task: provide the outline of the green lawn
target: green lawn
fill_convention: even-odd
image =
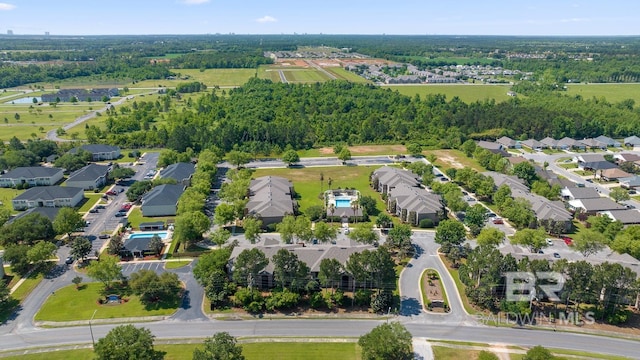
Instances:
[[[360,83],[369,83],[370,81],[358,75],[353,72],[346,70],[340,67],[325,67],[323,69],[335,76],[337,79],[346,80],[351,82]]]
[[[465,84],[433,85],[403,85],[399,86],[387,85],[383,86],[404,95],[412,97],[417,94],[424,98],[429,94],[444,94],[447,100],[451,100],[455,95],[463,101],[467,103],[489,99],[494,99],[498,102],[506,101],[510,98],[507,94],[510,89],[510,85],[463,85]]]
[[[289,179],[293,182],[295,191],[300,195],[299,201],[301,212],[313,205],[323,206],[323,201],[317,196],[321,193],[320,172],[324,177],[324,181],[323,190],[328,190],[328,179],[332,179],[332,183],[331,188],[335,189],[340,188],[354,188],[360,191],[363,196],[368,195],[377,200],[377,207],[380,211],[384,211],[384,205],[380,199],[380,195],[369,186],[369,177],[372,171],[380,167],[358,166],[338,166],[336,167],[320,167],[288,169],[259,169],[254,172],[253,177],[255,178],[268,175],[279,176]]]
[[[165,264],[165,269],[175,269],[183,267],[188,265],[193,261],[190,259],[185,259],[187,260],[167,261]]]
[[[391,144],[389,145],[365,145],[347,146],[353,156],[376,155],[388,155],[407,154],[406,146],[399,144]],[[298,153],[300,157],[336,157],[331,147],[325,147],[321,148],[316,148],[305,150],[299,150]]]
[[[21,302],[33,291],[44,278],[41,273],[32,273],[16,290],[11,296],[15,299]]]
[[[478,350],[473,350],[453,348],[448,347],[436,346],[432,346],[433,356],[434,354],[434,359],[441,360],[447,360],[470,359],[477,359],[478,355],[481,352]]]
[[[100,305],[96,302],[100,297],[104,285],[100,283],[87,283],[81,285],[81,289],[77,290],[74,285],[70,285],[59,290],[52,294],[43,305],[35,317],[35,321],[66,321],[89,320],[96,309],[98,311],[94,314],[96,319],[169,315],[176,311],[178,304],[164,304],[155,306],[147,307],[141,303],[138,297],[134,295],[128,296],[129,301],[118,305]]]
[[[267,359],[290,360],[302,359],[309,360],[323,359],[346,360],[357,360],[361,359],[360,350],[356,343],[328,342],[319,343],[309,342],[257,342],[242,344],[243,354],[247,360],[258,360]],[[6,357],[3,359],[12,360],[82,360],[92,358],[94,352],[90,349],[79,349],[77,350],[65,350]],[[193,350],[197,347],[203,348],[200,344],[157,344],[154,349],[166,352],[164,360],[191,360],[193,356]]]
[[[290,83],[306,83],[323,82],[331,80],[326,74],[318,70],[313,68],[305,69],[287,69],[282,70],[286,79]]]
[[[139,228],[140,223],[149,222],[164,221],[166,225],[167,220],[171,220],[175,219],[175,216],[163,217],[144,217],[139,207],[134,207],[129,214],[128,219],[131,227],[135,229]]]
[[[444,257],[444,255],[439,255],[441,259],[444,263],[451,276],[453,279],[457,289],[457,291],[460,297],[464,307],[467,313],[473,315],[478,313],[470,304],[465,291],[465,286],[460,279],[459,275],[458,270],[451,267],[448,262]]]
[[[23,190],[18,190],[10,188],[0,188],[0,207],[3,207],[15,213],[12,206],[12,199],[20,194],[25,191]]]
[[[78,210],[78,212],[82,213],[86,213],[87,212],[99,201],[100,201],[102,194],[98,193],[88,193],[86,191],[84,195],[86,199],[81,202],[81,206]]]
[[[640,103],[640,84],[635,83],[633,84],[571,84],[567,85],[567,93],[570,95],[580,95],[585,99],[590,99],[594,97],[599,98],[605,97],[608,102],[617,103],[626,99],[634,99],[636,104]]]

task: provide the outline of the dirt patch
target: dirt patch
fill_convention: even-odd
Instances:
[[[422,278],[422,284],[424,292],[428,299],[426,306],[428,311],[439,313],[443,313],[447,312],[445,305],[445,301],[439,278],[438,273],[432,270],[428,270],[426,274]]]
[[[358,146],[352,146],[348,147],[352,155],[388,155],[403,154],[407,152],[406,146],[402,145],[360,145]],[[317,150],[323,155],[334,155],[333,148],[329,147],[324,147]]]
[[[464,165],[455,159],[455,157],[451,156],[451,155],[441,151],[436,151],[434,153],[439,161],[449,165],[450,166],[454,168],[461,169],[465,167]]]
[[[306,68],[310,66],[303,60],[295,59],[278,59],[276,62],[277,65],[292,66],[300,67],[304,67]]]

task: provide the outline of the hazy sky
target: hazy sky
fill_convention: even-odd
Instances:
[[[296,1],[286,0],[42,0],[0,0],[0,34],[10,29],[16,34],[43,34],[47,30],[53,35],[159,34],[196,34],[219,33],[254,34],[306,33],[341,34],[373,34],[516,35],[640,35],[640,1],[634,0],[509,0],[439,0],[344,0]]]

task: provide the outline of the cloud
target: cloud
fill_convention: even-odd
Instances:
[[[591,20],[588,18],[569,18],[567,19],[561,19],[560,22],[563,23],[567,23],[584,22],[588,22]]]
[[[0,11],[7,11],[15,9],[16,7],[15,5],[6,3],[0,3]]]
[[[271,16],[267,15],[261,18],[256,19],[256,22],[261,23],[277,22],[277,19]]]
[[[180,0],[181,3],[189,5],[198,5],[206,3],[207,3],[211,0]]]

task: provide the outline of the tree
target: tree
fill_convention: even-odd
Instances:
[[[329,258],[325,258],[321,260],[320,266],[320,270],[318,274],[318,277],[321,285],[327,287],[331,287],[333,293],[334,288],[340,280],[342,275],[343,268],[341,264],[338,260],[334,258],[330,259]]]
[[[488,211],[483,205],[479,204],[475,204],[475,205],[467,209],[465,216],[464,222],[469,227],[470,231],[473,236],[477,236],[485,225]]]
[[[411,252],[413,248],[411,242],[412,231],[410,226],[406,224],[399,224],[391,229],[388,233],[387,240],[392,248],[396,249],[402,258]]]
[[[237,283],[247,285],[251,290],[256,284],[256,280],[258,273],[268,265],[269,261],[263,252],[256,248],[251,249],[245,249],[239,254],[235,261],[233,274],[233,278]]]
[[[307,274],[300,274],[306,265],[298,259],[297,255],[287,249],[282,248],[271,258],[274,266],[273,274],[276,285],[283,289],[292,288],[295,290],[301,288],[308,274],[308,266],[307,269]]]
[[[201,212],[187,212],[176,217],[175,224],[174,237],[178,239],[183,244],[185,249],[203,239],[202,236],[210,227],[210,221],[208,217]]]
[[[32,263],[33,267],[37,269],[41,268],[48,264],[50,264],[49,260],[53,257],[57,249],[57,247],[53,243],[46,241],[40,241],[31,247],[27,252],[27,258],[30,263]]]
[[[309,218],[303,215],[296,217],[294,235],[301,241],[306,242],[310,242],[313,237],[313,233],[311,227],[311,222]]]
[[[118,280],[122,278],[122,269],[118,262],[118,258],[114,256],[104,256],[98,261],[91,262],[87,269],[87,275],[94,279],[103,283],[105,288],[106,289],[110,289],[112,282]]]
[[[210,237],[211,241],[212,241],[219,246],[223,246],[229,239],[231,237],[231,233],[223,228],[219,228],[214,231],[210,233]]]
[[[122,236],[118,234],[112,237],[111,238],[108,245],[107,250],[108,254],[112,255],[116,255],[118,256],[120,255],[120,251],[123,249],[124,245],[123,241]]]
[[[324,222],[319,222],[315,224],[313,232],[314,237],[321,243],[327,243],[337,238],[337,229]]]
[[[10,224],[5,224],[0,232],[0,245],[7,246],[13,244],[22,244],[31,245],[40,240],[53,240],[55,233],[51,221],[46,217],[38,213],[32,213],[16,219]]]
[[[552,360],[557,358],[547,349],[539,345],[528,350],[524,357],[523,356],[523,360]]]
[[[600,251],[605,248],[605,244],[608,242],[606,237],[603,233],[599,232],[589,229],[583,229],[575,235],[573,239],[574,248],[582,254],[585,258]]]
[[[364,335],[359,338],[358,344],[362,349],[362,360],[408,360],[413,359],[412,336],[404,326],[398,322],[394,322],[379,325],[370,332]]]
[[[235,216],[236,214],[235,209],[232,204],[222,203],[215,208],[215,212],[214,219],[215,224],[223,226],[231,222],[236,218]]]
[[[376,226],[382,229],[386,229],[392,226],[393,222],[391,217],[385,213],[382,213],[377,216],[376,221]]]
[[[111,330],[104,338],[99,339],[95,345],[94,351],[98,360],[115,360],[130,359],[153,360],[160,360],[164,358],[164,352],[158,351],[154,349],[153,342],[155,337],[147,328],[138,328],[133,325],[120,325]]]
[[[149,249],[153,251],[153,252],[156,256],[160,256],[164,247],[164,244],[161,238],[156,234],[154,234],[150,240],[149,245]]]
[[[464,152],[467,157],[472,157],[474,152],[476,149],[476,142],[470,139],[464,142],[461,146],[461,150]]]
[[[360,207],[364,210],[364,214],[375,216],[378,215],[379,211],[376,207],[376,201],[373,197],[367,195],[363,196],[362,196],[358,199],[358,203]]]
[[[82,284],[83,278],[81,276],[77,276],[72,279],[72,283],[75,285],[76,289],[79,289],[80,287],[81,282]]]
[[[338,159],[342,161],[343,164],[346,164],[347,161],[351,159],[351,154],[350,150],[346,147],[345,147],[339,152],[338,157]]]
[[[415,143],[411,143],[407,145],[406,146],[407,150],[410,154],[414,156],[418,156],[421,155],[422,151],[422,146],[419,144]]]
[[[70,207],[64,207],[60,209],[53,222],[53,227],[57,234],[66,234],[70,239],[72,233],[85,226],[85,222],[81,215],[77,211]]]
[[[348,237],[353,240],[365,244],[372,244],[376,243],[379,239],[378,233],[374,231],[371,223],[362,223],[357,225],[354,229],[349,232]]]
[[[118,179],[125,179],[131,177],[135,175],[135,171],[131,168],[126,167],[122,167],[116,166],[109,174],[109,178],[117,180]]]
[[[290,167],[296,163],[300,162],[300,158],[296,151],[292,149],[285,151],[282,156],[282,161],[284,162]]]
[[[243,360],[246,358],[242,354],[242,346],[237,344],[237,340],[227,332],[218,332],[212,337],[205,339],[204,344],[204,349],[195,348],[193,354],[193,360]]]
[[[181,283],[176,273],[168,272],[164,272],[160,275],[151,270],[142,269],[130,275],[129,280],[129,284],[134,294],[138,295],[144,304],[150,304],[161,300],[171,302],[176,300],[181,290]]]
[[[640,259],[640,226],[634,225],[635,226],[630,226],[619,232],[610,246],[612,250],[616,251],[620,253],[626,253],[636,258],[636,259]]]
[[[249,153],[241,151],[233,150],[226,154],[227,161],[238,168],[242,167],[242,165],[246,164],[252,160],[253,156]]]
[[[12,271],[20,275],[24,275],[31,269],[31,265],[27,256],[30,246],[23,244],[11,244],[6,247],[3,256],[3,260],[11,264]]]
[[[478,355],[477,360],[499,360],[499,357],[495,354],[489,351],[483,350],[478,353]]]
[[[630,199],[630,195],[629,195],[628,191],[620,187],[616,187],[610,190],[609,196],[618,203],[622,202],[620,201],[625,201]]]
[[[440,222],[436,229],[435,242],[441,245],[444,253],[448,253],[452,247],[458,246],[464,242],[466,238],[466,231],[462,223],[455,220],[448,219]]]
[[[546,235],[543,229],[523,229],[516,232],[513,236],[510,242],[513,244],[527,246],[532,252],[536,253],[540,250],[548,246],[546,242]]]
[[[525,161],[527,162],[521,162],[513,166],[512,173],[519,178],[525,180],[528,184],[532,184],[535,179],[537,179],[536,171],[534,166],[531,162]]]
[[[504,240],[505,236],[504,232],[501,231],[496,228],[492,227],[488,227],[482,229],[478,235],[476,241],[479,246],[489,246],[496,247],[500,245]]]
[[[292,243],[296,230],[296,218],[292,215],[286,215],[279,224],[276,224],[276,229],[280,234],[282,242],[286,244]]]
[[[255,244],[260,238],[260,235],[263,223],[261,220],[251,217],[244,218],[242,223],[244,232],[245,238],[251,242],[251,244]]]
[[[92,245],[90,241],[85,237],[76,237],[71,244],[71,250],[70,254],[75,259],[80,259],[84,262],[85,258],[89,255],[92,249]]]
[[[0,208],[0,227],[2,226],[10,219],[11,215],[11,210],[7,209],[9,208]]]

